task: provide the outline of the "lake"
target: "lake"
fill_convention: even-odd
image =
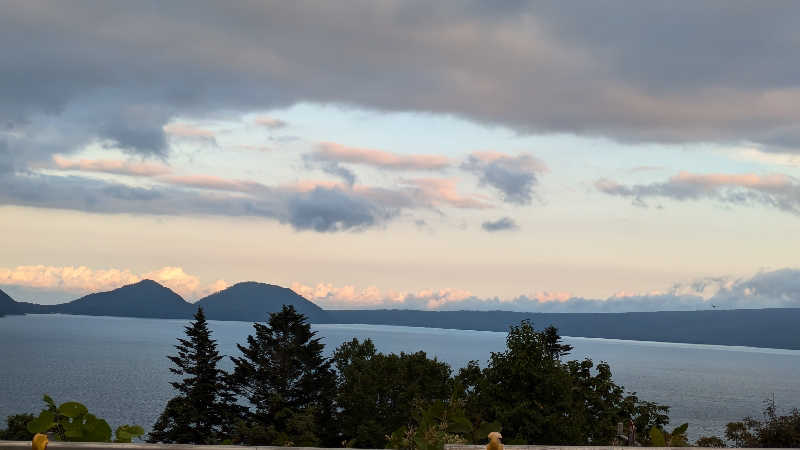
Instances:
[[[145,319],[59,315],[30,315],[0,317],[0,419],[15,413],[40,411],[42,394],[48,393],[59,403],[72,400],[86,404],[91,412],[108,420],[113,427],[124,423],[137,424],[150,428],[173,393],[167,355],[173,354],[176,337],[183,337],[184,320]],[[645,400],[670,405],[671,426],[689,422],[689,437],[693,440],[702,435],[723,435],[725,423],[750,415],[760,417],[765,399],[774,396],[780,413],[800,405],[800,351],[708,345],[680,344],[565,337],[565,342],[574,346],[570,359],[592,358],[595,362],[606,361],[611,365],[615,381]],[[385,353],[422,350],[447,362],[456,370],[471,360],[479,360],[484,366],[492,351],[504,351],[506,333],[371,325],[318,325],[313,327],[323,339],[329,354],[340,344],[355,337],[373,339],[378,350]],[[237,356],[236,343],[242,343],[252,331],[251,323],[210,321],[209,325],[222,353]]]

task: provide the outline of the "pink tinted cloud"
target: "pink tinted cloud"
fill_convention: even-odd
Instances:
[[[647,184],[624,185],[612,180],[602,179],[596,181],[595,186],[599,191],[611,195],[632,198],[635,205],[647,206],[646,201],[650,198],[668,198],[682,201],[704,199],[710,199],[732,204],[743,205],[759,204],[795,214],[800,214],[800,182],[795,178],[782,174],[699,174],[683,171],[663,182],[658,182]]]
[[[331,142],[324,142],[318,145],[318,150],[312,153],[313,157],[319,160],[347,163],[363,164],[386,169],[401,170],[432,170],[441,169],[451,166],[451,161],[447,157],[439,155],[416,154],[412,155],[399,154],[381,150],[351,147]]]
[[[166,176],[159,179],[170,184],[194,188],[205,189],[221,190],[239,192],[250,192],[267,189],[265,185],[253,181],[229,179],[210,175],[177,175],[173,176]]]
[[[62,170],[96,172],[135,176],[150,177],[158,176],[167,174],[171,172],[170,168],[161,164],[145,163],[117,160],[99,160],[91,159],[69,160],[59,155],[53,155],[52,160],[55,167]]]
[[[277,129],[287,127],[288,123],[282,120],[266,116],[262,116],[255,119],[254,121],[256,124],[264,126],[270,129]]]
[[[0,285],[14,285],[40,289],[57,290],[79,294],[112,290],[128,284],[135,283],[144,279],[151,279],[168,287],[187,299],[196,299],[227,287],[227,283],[221,279],[209,284],[202,283],[199,278],[187,273],[180,267],[168,266],[145,273],[135,273],[128,269],[93,269],[83,266],[56,266],[34,265],[32,266],[18,266],[14,268],[0,268]]]
[[[211,130],[194,126],[194,125],[183,123],[171,123],[163,127],[163,131],[168,134],[174,136],[188,138],[195,138],[212,139],[215,137],[215,133]]]
[[[475,195],[469,196],[463,196],[457,192],[457,178],[419,178],[404,180],[404,183],[412,186],[418,190],[418,194],[422,199],[435,205],[445,205],[465,209],[482,209],[493,208],[493,205],[485,201],[485,197]]]
[[[694,174],[686,171],[682,171],[677,175],[671,177],[670,181],[674,183],[691,184],[709,188],[725,186],[750,188],[757,189],[779,189],[788,187],[793,184],[792,178],[782,174],[756,175],[758,174]]]
[[[435,289],[426,289],[415,292],[399,291],[382,291],[373,285],[362,289],[351,285],[337,287],[329,283],[320,283],[315,286],[309,286],[296,282],[291,285],[291,289],[306,298],[325,307],[349,308],[366,307],[401,307],[405,306],[420,307],[427,309],[437,309],[446,304],[460,302],[472,297],[472,293],[466,290],[453,288]]]

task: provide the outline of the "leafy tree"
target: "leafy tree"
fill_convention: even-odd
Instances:
[[[516,444],[530,443],[571,445],[586,444],[610,444],[616,435],[616,423],[633,421],[639,430],[648,430],[653,426],[668,423],[667,407],[640,401],[634,394],[626,395],[623,387],[613,383],[610,366],[605,362],[595,366],[591,360],[561,362],[572,348],[562,343],[556,329],[552,327],[537,332],[528,320],[511,327],[506,342],[506,352],[492,353],[487,368],[481,369],[474,361],[459,372],[458,379],[465,385],[467,415],[473,423],[484,421],[496,421],[502,424],[505,443]]]
[[[193,321],[185,329],[186,339],[178,338],[177,355],[168,357],[174,365],[169,371],[184,378],[170,383],[179,394],[169,401],[154,426],[148,437],[149,442],[208,444],[221,442],[231,434],[237,410],[234,395],[227,382],[228,375],[217,366],[222,357],[218,352],[216,341],[211,338],[211,334],[202,308],[198,308]]]
[[[251,404],[253,409],[245,422],[239,424],[236,431],[237,441],[251,445],[295,445],[300,446],[339,445],[338,434],[331,419],[334,413],[334,400],[336,388],[336,377],[331,367],[332,361],[322,356],[324,346],[308,324],[305,316],[299,313],[291,306],[284,305],[279,313],[271,313],[267,325],[254,323],[255,334],[247,337],[247,346],[237,345],[243,357],[231,357],[235,365],[233,376],[236,388]]]
[[[688,440],[686,434],[688,427],[688,423],[685,423],[675,428],[672,432],[667,432],[665,429],[657,427],[651,428],[649,432],[651,446],[660,447],[688,447]]]
[[[339,346],[333,356],[337,373],[337,425],[341,433],[341,439],[345,445],[363,448],[383,448],[386,444],[386,437],[399,428],[408,424],[419,402],[434,402],[447,400],[452,392],[451,369],[446,363],[430,358],[423,352],[392,354],[387,355],[377,352],[370,338],[360,342],[354,339]]]
[[[0,440],[15,441],[31,441],[34,435],[27,428],[28,423],[34,420],[33,414],[29,414],[19,414],[8,416],[6,420],[7,426],[6,430],[0,430]]]
[[[722,448],[726,447],[725,442],[720,438],[716,436],[704,436],[697,439],[695,446],[700,447]]]
[[[793,448],[800,447],[800,413],[799,409],[793,409],[788,415],[782,416],[777,415],[776,407],[774,401],[767,401],[763,414],[765,420],[761,421],[748,417],[739,422],[728,423],[726,427],[726,438],[734,443],[735,447],[760,447],[783,448]]]

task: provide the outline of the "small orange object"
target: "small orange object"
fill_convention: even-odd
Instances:
[[[36,433],[32,440],[32,450],[46,450],[49,441],[46,434]]]
[[[490,440],[487,446],[486,445],[486,450],[504,450],[504,446],[499,440],[502,439],[502,435],[498,432],[491,432],[488,436],[489,440]]]

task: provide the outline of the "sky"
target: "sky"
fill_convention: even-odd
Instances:
[[[800,6],[795,2],[726,1],[624,2],[345,1],[341,2],[85,1],[0,0],[0,286],[18,300],[53,304],[151,277],[193,301],[238,282],[250,280],[286,286],[325,308],[507,309],[525,311],[641,311],[673,309],[800,307],[800,239],[793,239],[800,224],[800,63]]]

